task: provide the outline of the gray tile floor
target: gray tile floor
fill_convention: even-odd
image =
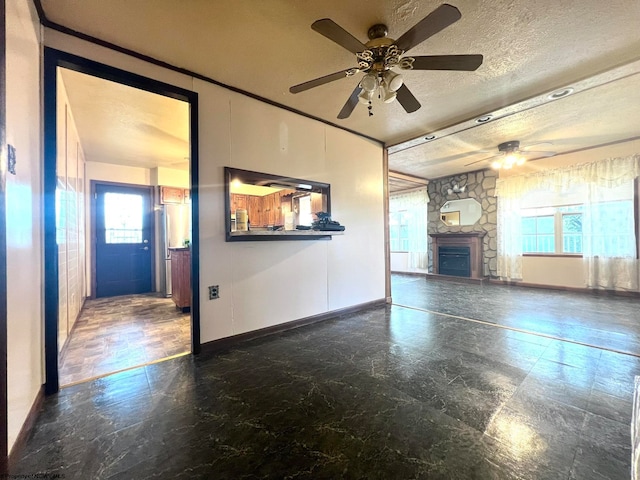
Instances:
[[[160,297],[155,294],[139,294],[86,300],[80,316],[61,357],[59,374],[60,384],[64,386],[122,370],[142,365],[168,357],[189,352],[191,348],[191,323],[190,314],[178,310],[171,298]]]
[[[285,478],[308,479],[628,479],[630,475],[630,426],[634,375],[640,373],[640,359],[636,357],[400,306],[380,307],[246,343],[221,353],[182,357],[63,389],[59,394],[48,398],[26,447],[11,474],[63,474],[65,479],[232,479]]]
[[[539,334],[640,356],[640,299],[636,297],[603,295],[575,292],[490,284],[461,283],[456,281],[428,280],[423,276],[400,274],[393,274],[392,279],[393,303],[451,315],[464,317]]]

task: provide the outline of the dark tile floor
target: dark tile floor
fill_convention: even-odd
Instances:
[[[64,389],[45,400],[44,407],[12,474],[61,474],[66,479],[387,479],[628,479],[630,474],[630,428],[634,375],[640,373],[640,358],[399,306],[383,306],[239,345],[225,352],[182,357]]]
[[[80,316],[68,342],[61,356],[59,375],[61,385],[66,385],[141,365],[179,354],[191,351],[190,313],[181,313],[170,298],[159,297],[155,294],[142,294],[86,300]]]
[[[432,279],[428,280],[422,276],[394,274],[392,278],[392,289],[393,303],[482,321],[616,351],[640,355],[640,301],[639,297],[609,296],[565,291],[490,284],[476,284]]]

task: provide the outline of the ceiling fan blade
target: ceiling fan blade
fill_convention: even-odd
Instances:
[[[289,91],[294,94],[302,92],[318,86],[332,82],[350,76],[348,72],[358,69],[350,68],[321,77],[290,87]]]
[[[520,150],[520,153],[526,156],[551,157],[554,156],[558,153],[557,152],[545,151],[538,151]]]
[[[421,108],[421,104],[419,102],[410,91],[404,84],[403,84],[397,91],[397,95],[396,100],[400,103],[407,113],[412,113]]]
[[[395,43],[397,47],[405,52],[457,21],[461,18],[461,12],[455,7],[448,4],[443,4],[424,18],[413,27],[402,35]]]
[[[502,156],[502,154],[497,154],[499,155],[493,155],[464,165],[465,167],[490,160],[494,158]]]
[[[358,84],[348,99],[339,113],[337,117],[339,119],[345,119],[349,117],[357,105],[359,101],[358,96],[362,90],[359,84]]]
[[[520,148],[520,151],[527,151],[531,148],[533,147],[548,146],[553,146],[553,142],[536,142],[538,143],[528,144]]]
[[[333,21],[331,19],[325,18],[314,22],[311,26],[312,29],[338,44],[353,53],[361,52],[367,49],[365,45]]]
[[[483,63],[483,56],[478,53],[473,55],[446,55],[424,56],[416,56],[413,63],[409,69],[418,70],[444,70],[467,71],[474,71]]]

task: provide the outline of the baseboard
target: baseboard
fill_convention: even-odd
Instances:
[[[551,285],[537,284],[515,281],[510,281],[495,279],[490,279],[489,282],[495,284],[531,288],[566,291],[580,293],[587,293],[595,295],[612,296],[619,296],[636,298],[640,298],[640,292],[636,291],[609,290],[603,289],[598,289],[583,287],[575,287]]]
[[[489,282],[489,277],[478,278],[464,277],[457,276],[427,273],[424,277],[429,280],[440,280],[457,282],[461,283],[482,284]]]
[[[45,395],[45,389],[43,384],[37,394],[26,418],[9,454],[8,462],[10,471],[11,471],[21,452],[24,448],[34,426],[44,401]]]
[[[228,349],[238,344],[279,333],[339,317],[345,315],[355,313],[373,307],[385,305],[387,304],[386,298],[377,300],[335,310],[272,326],[236,335],[215,340],[201,344],[201,353],[218,353]]]

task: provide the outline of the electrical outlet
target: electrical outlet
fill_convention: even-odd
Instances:
[[[209,300],[218,299],[219,297],[219,286],[217,285],[213,285],[208,287],[209,291]]]

